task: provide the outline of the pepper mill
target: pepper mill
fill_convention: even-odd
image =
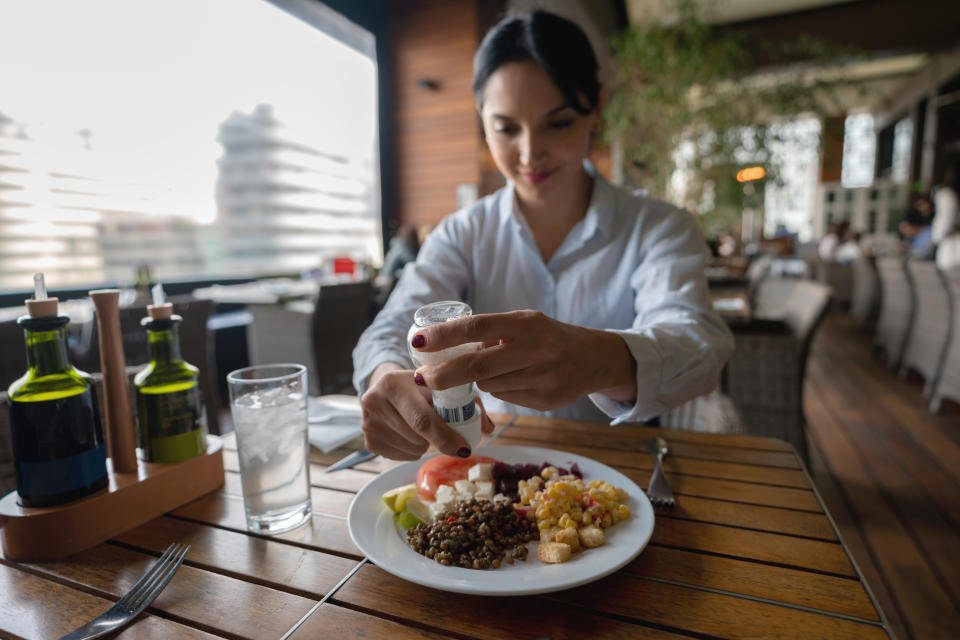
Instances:
[[[106,442],[114,473],[137,473],[137,464],[135,435],[126,368],[119,317],[119,291],[115,289],[91,290],[89,294],[95,307],[100,346],[101,365],[103,376],[103,387]]]

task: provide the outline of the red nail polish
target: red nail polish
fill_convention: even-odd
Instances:
[[[457,455],[462,458],[467,458],[471,455],[471,451],[470,448],[466,447],[462,447],[457,451]]]
[[[425,337],[420,334],[416,334],[411,341],[411,345],[415,348],[421,348],[425,346]]]
[[[422,386],[426,386],[425,380],[424,380],[423,376],[419,373],[415,373],[414,377],[414,381],[417,385]]]

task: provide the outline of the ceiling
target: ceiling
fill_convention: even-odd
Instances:
[[[722,24],[733,23],[786,14],[833,5],[847,3],[855,0],[694,0],[697,5],[701,7],[701,19],[707,23]],[[648,22],[652,20],[668,22],[675,18],[676,0],[626,0],[627,15],[630,23]]]

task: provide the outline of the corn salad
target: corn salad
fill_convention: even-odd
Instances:
[[[539,476],[520,481],[518,486],[521,505],[532,505],[539,529],[560,528],[580,528],[592,525],[607,528],[629,517],[631,512],[625,502],[628,495],[626,491],[602,480],[593,480],[588,483],[571,475],[560,476],[556,468],[548,466]]]

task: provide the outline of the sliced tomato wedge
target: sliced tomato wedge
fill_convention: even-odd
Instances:
[[[422,464],[418,471],[417,480],[418,492],[421,497],[429,500],[433,500],[438,487],[443,484],[453,485],[456,480],[467,479],[468,472],[471,467],[480,463],[493,463],[497,460],[486,456],[474,455],[467,458],[460,458],[442,455],[430,459]]]

